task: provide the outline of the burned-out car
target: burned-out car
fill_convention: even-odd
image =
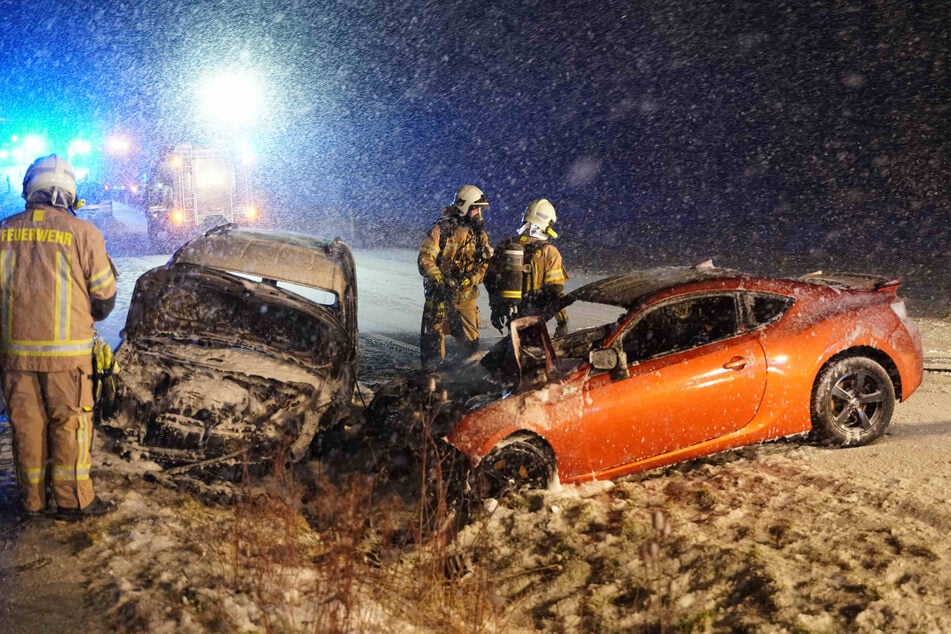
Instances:
[[[292,462],[305,456],[317,431],[336,425],[348,413],[356,380],[357,336],[357,294],[354,262],[348,246],[338,239],[327,240],[300,234],[265,231],[222,225],[184,244],[165,265],[149,270],[137,280],[116,357],[119,368],[114,416],[102,424],[117,437],[119,450],[137,450],[163,465],[267,460],[277,455]]]
[[[897,402],[907,399],[923,380],[921,338],[897,292],[901,281],[872,275],[815,273],[796,278],[769,278],[705,265],[693,267],[662,267],[599,280],[568,293],[563,305],[597,309],[604,321],[552,340],[541,317],[513,319],[511,333],[481,359],[482,376],[472,368],[423,378],[381,391],[370,411],[379,427],[430,425],[429,436],[445,439],[445,455],[465,464],[469,482],[489,494],[524,486],[546,486],[557,476],[563,484],[612,478],[771,439],[807,434],[822,444],[847,447],[871,443],[885,432]]]

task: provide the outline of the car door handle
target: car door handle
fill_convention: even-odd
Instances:
[[[726,369],[738,371],[743,369],[747,366],[749,362],[747,358],[740,356],[734,356],[722,366]]]

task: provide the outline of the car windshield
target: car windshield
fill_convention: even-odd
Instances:
[[[258,348],[262,346],[288,353],[312,354],[322,341],[321,329],[326,327],[323,321],[285,302],[276,302],[266,296],[248,292],[238,293],[225,286],[198,284],[186,277],[164,287],[161,293],[144,307],[141,322],[147,326],[146,336],[167,336],[199,344],[211,344],[222,341],[237,342],[241,347]]]
[[[228,271],[229,273],[252,281],[266,284],[292,292],[313,302],[329,308],[333,308],[334,312],[339,312],[340,303],[336,294],[326,290],[280,280],[276,280],[248,274],[236,271]]]
[[[590,350],[601,345],[607,336],[614,332],[629,313],[622,307],[597,302],[575,301],[571,306],[571,321],[573,329],[567,336],[555,338],[552,342],[564,369],[583,361],[587,361]]]

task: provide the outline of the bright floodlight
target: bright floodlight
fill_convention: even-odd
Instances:
[[[249,76],[228,74],[215,76],[202,81],[200,88],[201,104],[204,115],[210,119],[232,124],[243,123],[251,121],[257,112],[259,97],[257,85]]]
[[[29,156],[38,156],[44,153],[47,147],[47,142],[45,138],[37,135],[30,135],[24,138],[22,146],[24,152]]]

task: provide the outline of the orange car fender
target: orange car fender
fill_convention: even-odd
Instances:
[[[918,352],[921,348],[920,334],[913,321],[908,320],[904,322],[894,313],[882,306],[869,306],[857,314],[853,313],[840,319],[828,321],[828,344],[819,357],[814,372],[814,377],[830,359],[840,353],[855,348],[872,348],[889,359],[897,368],[901,381],[901,393],[895,392],[899,399],[904,400],[919,386],[922,379],[921,356]],[[855,323],[863,323],[861,328],[856,328]]]
[[[905,388],[905,382],[913,390],[920,381],[920,373],[916,373],[915,343],[896,316],[889,320],[880,306],[867,308],[870,315],[847,313],[828,315],[822,320],[810,322],[805,330],[803,322],[791,321],[789,327],[772,331],[763,342],[768,354],[769,375],[763,406],[763,415],[775,418],[775,423],[785,435],[811,430],[811,398],[816,379],[824,366],[835,356],[849,349],[873,348],[883,354],[885,350],[896,350],[897,355],[887,355],[896,364],[902,377],[903,393],[910,394]],[[777,383],[782,385],[782,393],[773,388]],[[867,324],[857,329],[856,323]],[[900,354],[903,349],[908,354]]]
[[[570,436],[572,426],[564,423],[581,418],[583,394],[573,382],[559,382],[529,392],[518,394],[488,404],[464,416],[448,434],[446,440],[457,449],[470,456],[475,466],[500,442],[515,433],[529,432],[538,436],[554,448],[557,456],[559,446],[564,440],[557,435]]]

